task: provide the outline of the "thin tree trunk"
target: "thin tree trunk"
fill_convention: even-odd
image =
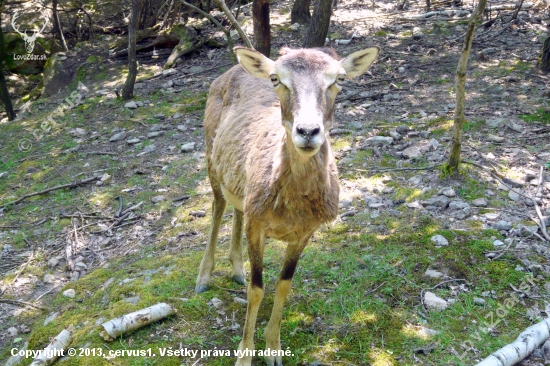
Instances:
[[[57,8],[58,4],[58,0],[52,0],[52,7],[53,29],[54,33],[59,39],[62,47],[64,51],[68,51],[68,47],[65,40],[61,26],[58,14]]]
[[[256,49],[267,57],[270,57],[271,40],[270,31],[270,19],[269,0],[253,0],[252,11],[253,15],[254,45]]]
[[[541,57],[539,61],[539,66],[542,71],[546,71],[546,72],[550,71],[550,37],[548,37],[544,42],[541,53]]]
[[[307,24],[311,19],[311,15],[310,10],[311,0],[295,0],[291,12],[291,24],[298,23],[302,25]]]
[[[464,42],[462,53],[457,67],[456,76],[456,105],[454,122],[453,127],[451,151],[449,161],[446,167],[447,173],[456,172],[460,161],[460,157],[462,138],[462,131],[465,120],[465,85],[467,64],[474,36],[477,23],[481,18],[487,2],[487,0],[480,0],[476,9],[470,19]]]
[[[304,42],[304,48],[319,47],[323,47],[328,33],[330,23],[332,0],[318,0],[318,6],[314,9],[312,19],[306,36]]]
[[[127,100],[133,97],[133,91],[137,73],[136,46],[136,32],[138,20],[137,21],[138,16],[139,0],[132,0],[132,7],[130,19],[128,29],[128,55],[129,69],[127,78],[124,86],[122,92],[122,99]]]
[[[3,33],[0,26],[0,99],[5,108],[8,116],[8,120],[13,120],[16,116],[11,101],[4,74],[4,68],[3,61],[5,57],[5,49]],[[0,14],[3,14],[4,2],[3,0],[0,0]],[[0,21],[1,24],[1,18]]]

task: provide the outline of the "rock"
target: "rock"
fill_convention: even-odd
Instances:
[[[179,131],[184,132],[186,132],[188,129],[188,127],[184,125],[179,125],[176,127]]]
[[[44,326],[54,321],[60,314],[59,312],[55,312],[51,314],[44,320]]]
[[[438,234],[438,235],[433,236],[431,239],[432,243],[433,241],[436,247],[447,246],[449,245],[449,243],[447,239],[441,235]]]
[[[11,327],[7,329],[7,334],[12,337],[17,337],[19,334],[19,329],[18,329],[15,327]]]
[[[511,200],[516,201],[520,200],[521,196],[517,193],[511,190],[508,193],[508,198]]]
[[[493,142],[500,143],[505,141],[505,138],[498,136],[490,134],[487,136],[487,140]]]
[[[219,299],[215,297],[211,299],[209,303],[208,301],[208,305],[210,305],[216,308],[216,309],[220,309],[223,305],[223,302]]]
[[[448,302],[441,298],[435,295],[434,293],[427,291],[424,295],[424,304],[428,310],[438,311],[442,311],[448,307]]]
[[[392,138],[396,141],[397,141],[401,139],[402,139],[402,135],[395,131],[390,131],[389,133]]]
[[[485,306],[487,303],[485,299],[481,298],[474,297],[473,299],[473,303],[476,305]]]
[[[55,258],[52,258],[48,260],[48,265],[51,269],[52,268],[56,267],[59,263],[59,259]]]
[[[70,72],[66,69],[62,61],[62,57],[60,53],[56,53],[47,60],[44,69],[44,89],[42,93],[43,97],[48,97],[52,96],[56,94],[62,89],[69,85],[72,81],[72,77]]]
[[[172,119],[178,119],[184,116],[185,115],[179,112],[178,112],[172,116]]]
[[[417,147],[413,146],[411,146],[402,151],[402,156],[407,159],[410,159],[419,158],[423,155],[421,151]]]
[[[147,137],[150,138],[155,138],[164,134],[164,131],[154,131],[156,132],[151,132],[147,134]]]
[[[25,324],[21,324],[23,325],[20,325],[19,330],[20,328],[21,333],[26,334],[30,333],[31,329],[27,326]]]
[[[447,187],[442,189],[438,192],[438,194],[442,194],[448,197],[455,197],[456,195],[456,194],[455,190],[451,187]]]
[[[424,274],[424,275],[431,278],[440,278],[444,276],[445,275],[441,272],[435,270],[429,269],[428,268]]]
[[[176,69],[171,68],[169,69],[163,70],[162,74],[165,76],[177,74],[178,73]]]
[[[127,135],[126,132],[122,131],[115,134],[108,140],[111,142],[115,142],[120,141],[125,139]]]
[[[500,240],[495,240],[493,243],[494,246],[501,246],[505,244],[505,243]]]
[[[131,102],[127,102],[124,106],[126,108],[130,109],[134,109],[138,108],[138,106],[136,102],[134,101],[129,101]]]
[[[512,227],[511,223],[508,222],[504,220],[500,220],[494,224],[494,228],[497,230],[501,230],[506,231],[510,230]]]
[[[199,211],[190,211],[189,215],[195,217],[204,217],[206,216],[206,212],[202,210],[197,210]]]
[[[181,152],[186,153],[194,151],[195,147],[195,142],[190,142],[182,145],[180,149]]]
[[[140,297],[138,296],[134,296],[132,297],[128,297],[123,299],[123,301],[129,303],[133,305],[137,305],[140,300]]]
[[[466,203],[462,201],[458,200],[453,200],[455,201],[450,202],[448,207],[451,212],[451,216],[458,219],[462,220],[470,216],[471,212],[470,206]]]
[[[169,81],[163,84],[162,85],[163,88],[170,88],[174,86],[174,82],[171,80],[169,80]]]
[[[131,138],[133,139],[129,139],[125,142],[130,145],[136,144],[141,142],[142,141],[138,138]]]
[[[239,297],[234,297],[233,300],[235,302],[243,305],[247,305],[247,300]]]
[[[51,274],[46,274],[43,279],[43,282],[48,284],[52,284],[55,283],[55,276]]]
[[[421,175],[417,175],[408,179],[408,183],[409,182],[415,186],[419,185],[422,182],[423,178]]]
[[[0,174],[0,179],[4,178],[4,177],[8,176],[9,172],[3,172],[1,173]]]
[[[75,263],[75,269],[79,271],[82,271],[87,269],[88,268],[86,264],[81,261],[79,261]]]
[[[486,124],[490,127],[494,128],[498,128],[499,127],[507,121],[503,118],[493,118],[491,119],[486,120]]]
[[[151,201],[154,203],[158,203],[165,200],[166,198],[165,196],[161,195],[153,197],[152,196]]]
[[[299,23],[296,23],[292,24],[289,28],[291,29],[289,30],[295,31],[299,30],[300,26],[300,24]]]
[[[510,121],[507,123],[507,127],[514,131],[519,133],[523,132],[523,127],[520,125],[512,121]]]
[[[382,136],[372,136],[374,137],[367,138],[364,143],[364,146],[379,146],[390,145],[392,144],[394,140],[392,137]]]
[[[400,134],[401,135],[406,135],[409,131],[409,126],[405,125],[401,125],[396,128],[396,132]]]
[[[158,114],[154,114],[153,117],[159,119],[165,119],[165,114],[161,113],[156,113]]]
[[[137,157],[142,156],[146,154],[148,154],[155,151],[156,150],[156,146],[153,144],[151,145],[146,146],[142,152],[136,155]]]
[[[488,201],[484,198],[479,198],[472,201],[472,205],[476,207],[487,207],[488,205]]]
[[[63,296],[71,298],[74,298],[76,295],[76,293],[74,289],[68,289],[63,292]]]
[[[424,207],[431,206],[433,206],[445,208],[449,204],[450,200],[449,198],[443,195],[439,195],[437,196],[433,196],[426,200],[420,202]]]
[[[68,132],[72,135],[82,137],[87,135],[87,131],[81,128],[76,128]]]

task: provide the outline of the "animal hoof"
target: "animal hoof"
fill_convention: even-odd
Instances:
[[[264,359],[265,363],[269,366],[283,366],[282,361],[282,357],[278,357],[266,356],[268,357],[264,357]]]
[[[234,282],[235,282],[241,285],[246,286],[246,281],[244,277],[242,276],[233,276],[232,278]]]
[[[202,293],[208,290],[210,286],[202,284],[204,285],[196,285],[195,289],[195,293],[200,294],[198,293]]]

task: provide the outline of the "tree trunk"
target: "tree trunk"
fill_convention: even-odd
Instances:
[[[318,6],[314,9],[312,19],[306,36],[303,44],[304,48],[319,47],[323,47],[328,33],[330,23],[332,0],[318,0]]]
[[[456,105],[452,136],[452,143],[449,161],[445,169],[449,173],[456,172],[460,161],[460,157],[462,137],[462,130],[465,119],[465,85],[467,64],[474,36],[477,23],[481,18],[487,2],[487,0],[479,0],[478,6],[470,19],[464,42],[462,53],[457,67],[456,76]]]
[[[311,0],[295,0],[292,8],[291,15],[291,24],[298,23],[302,25],[307,24],[311,20],[311,16],[310,11]]]
[[[143,30],[141,29],[146,29],[152,27],[156,24],[157,18],[157,14],[160,7],[164,1],[162,0],[142,0],[141,5],[139,9],[139,18],[138,29]]]
[[[253,15],[254,43],[256,50],[268,57],[270,56],[271,41],[270,32],[270,21],[269,0],[253,0],[253,7],[252,11]]]
[[[550,71],[550,37],[548,37],[545,41],[543,45],[542,50],[541,57],[539,61],[539,66],[542,71],[546,71],[546,72]]]
[[[8,120],[13,120],[16,116],[11,101],[4,74],[4,70],[3,61],[6,56],[5,53],[5,49],[3,33],[0,26],[0,100],[4,106],[8,116]],[[3,0],[0,0],[0,14],[3,14],[4,3]],[[0,21],[1,24],[1,18]]]
[[[68,51],[68,47],[65,40],[59,19],[57,8],[58,2],[58,0],[52,0],[52,7],[53,29],[54,33],[59,39],[62,47],[64,51]]]
[[[122,99],[127,100],[133,97],[133,92],[135,81],[137,74],[136,46],[136,29],[137,31],[139,0],[132,0],[132,6],[130,19],[128,29],[128,57],[129,69],[127,78],[122,91]]]

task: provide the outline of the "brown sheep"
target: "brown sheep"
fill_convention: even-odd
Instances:
[[[222,216],[227,202],[235,206],[229,258],[232,264],[232,277],[241,284],[245,283],[241,244],[243,224],[248,243],[251,278],[247,293],[248,304],[244,332],[236,365],[251,365],[254,343],[255,326],[258,310],[264,294],[264,287],[262,279],[264,243],[266,236],[288,242],[282,270],[276,284],[272,314],[265,330],[266,348],[276,353],[265,357],[267,365],[282,365],[280,338],[280,325],[284,304],[298,260],[314,231],[322,225],[335,219],[338,213],[339,187],[337,168],[331,150],[328,133],[332,123],[335,99],[346,77],[355,77],[364,73],[378,56],[379,49],[375,47],[355,52],[341,61],[337,60],[336,52],[329,49],[282,49],[278,60],[274,61],[253,50],[236,46],[235,51],[240,63],[218,78],[211,84],[204,120],[208,173],[213,192],[213,214],[208,242],[200,267],[195,289],[197,293],[207,290],[215,263],[215,249]]]

